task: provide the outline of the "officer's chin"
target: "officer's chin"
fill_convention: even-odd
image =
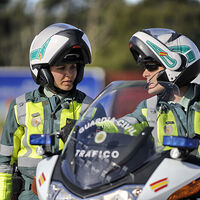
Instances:
[[[153,95],[157,95],[163,92],[164,91],[164,87],[159,84],[157,84],[153,87],[151,84],[148,88],[148,94]]]

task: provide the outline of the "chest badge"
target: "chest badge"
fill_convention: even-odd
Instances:
[[[172,125],[168,124],[169,125],[164,126],[164,130],[165,134],[169,135],[172,134],[173,130],[173,129]]]
[[[38,127],[41,123],[42,121],[39,113],[34,113],[30,116],[32,116],[31,125],[34,127]]]

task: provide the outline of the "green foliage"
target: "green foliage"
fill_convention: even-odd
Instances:
[[[142,0],[137,4],[128,4],[123,0],[40,0],[36,3],[31,5],[27,4],[28,0],[14,1],[1,1],[0,23],[1,23],[0,35],[1,39],[0,46],[0,66],[5,65],[26,66],[30,65],[28,60],[30,44],[36,34],[49,24],[60,22],[69,23],[79,27],[88,35],[92,46],[93,56],[93,61],[92,65],[100,66],[107,70],[126,69],[131,69],[137,67],[129,51],[128,43],[132,34],[141,29],[153,27],[163,27],[173,29],[190,37],[199,47],[200,29],[200,3],[196,0]]]
[[[0,138],[1,140],[1,136],[3,129],[3,125],[4,127],[5,120],[0,120]]]

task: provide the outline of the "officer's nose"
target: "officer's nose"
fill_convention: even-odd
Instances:
[[[150,72],[146,69],[145,69],[142,75],[144,79],[145,78],[148,78],[150,76]]]

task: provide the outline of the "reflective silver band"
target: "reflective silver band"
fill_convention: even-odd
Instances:
[[[27,156],[31,155],[32,151],[32,149],[30,145],[28,143],[28,137],[29,137],[31,136],[27,134],[28,130],[27,126],[26,128],[25,126],[25,137],[24,137],[22,142],[24,147],[26,147],[26,153],[24,155],[25,157],[29,157]]]
[[[146,100],[147,104],[147,119],[149,126],[154,128],[152,132],[152,134],[154,138],[155,144],[159,143],[158,142],[157,131],[157,112],[156,108],[158,97],[156,96],[154,96]]]
[[[4,156],[12,156],[13,150],[13,146],[9,146],[1,144],[0,145],[0,154]]]
[[[21,167],[36,167],[37,165],[42,159],[37,159],[26,157],[22,156],[24,157],[18,157],[18,166]]]
[[[24,125],[25,125],[26,113],[26,103],[25,94],[22,95],[16,98],[17,110],[17,115],[19,124]]]
[[[12,174],[13,170],[13,168],[9,165],[7,165],[3,164],[5,165],[0,165],[0,173],[5,173]]]

